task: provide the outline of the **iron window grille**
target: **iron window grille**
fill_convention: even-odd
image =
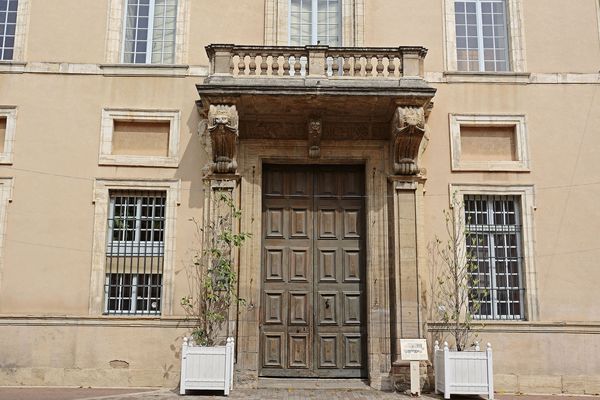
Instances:
[[[17,16],[18,4],[18,0],[0,0],[0,60],[12,60],[13,58],[15,43],[15,37]]]
[[[105,289],[105,314],[161,314],[162,277],[164,262],[164,236],[166,191],[110,191],[110,196],[107,237]]]
[[[472,268],[469,274],[470,300],[470,310],[476,319],[504,319],[519,320],[525,318],[523,302],[524,292],[522,271],[523,267],[522,228],[519,196],[498,196],[464,195],[464,206],[467,236],[466,245]]]
[[[123,63],[160,64],[174,64],[177,10],[177,0],[127,0],[125,15],[123,49]]]
[[[507,12],[506,0],[464,0],[455,2],[455,15],[457,59],[457,67],[459,71],[477,72],[482,71],[500,72],[509,70],[508,47]]]

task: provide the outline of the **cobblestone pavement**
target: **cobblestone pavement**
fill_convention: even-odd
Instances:
[[[306,399],[347,400],[360,400],[375,399],[380,400],[410,398],[405,396],[395,393],[388,393],[374,390],[364,389],[341,390],[323,389],[312,390],[306,389],[245,389],[247,390],[237,389],[230,392],[229,399],[234,400],[302,400]],[[183,399],[176,391],[170,390],[159,390],[159,391],[143,393],[142,394],[93,398],[93,400],[131,400],[135,399],[162,400],[168,400]],[[222,392],[206,393],[208,392],[187,392],[191,394],[185,396],[185,400],[202,399],[225,399]]]
[[[337,400],[364,400],[368,399],[383,400],[391,399],[402,400],[409,400],[411,397],[396,393],[390,393],[367,389],[332,390],[328,389],[267,389],[245,390],[239,389],[233,390],[228,398],[224,397],[222,392],[207,393],[203,392],[192,393],[184,397],[180,397],[177,391],[165,389],[154,390],[118,389],[51,388],[0,388],[0,400],[147,400],[186,400],[203,399],[260,400],[295,400],[314,399]],[[599,396],[536,395],[496,395],[495,400],[600,400]],[[452,400],[483,400],[485,397],[471,396],[452,396]],[[421,397],[422,400],[442,400],[444,397],[431,394],[426,394]]]

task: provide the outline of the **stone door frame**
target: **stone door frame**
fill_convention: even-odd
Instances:
[[[262,169],[263,163],[302,164],[361,164],[365,165],[366,255],[367,360],[369,384],[376,389],[391,388],[389,373],[391,369],[389,259],[388,238],[388,214],[387,193],[389,170],[389,146],[387,141],[322,141],[319,159],[309,158],[307,140],[240,140],[238,159],[238,172],[241,176],[240,199],[243,209],[242,230],[253,235],[242,249],[239,258],[239,296],[247,302],[240,310],[237,320],[237,351],[236,378],[238,387],[255,387],[258,381],[259,367],[259,328],[261,295]]]

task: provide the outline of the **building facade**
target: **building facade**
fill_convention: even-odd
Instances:
[[[236,386],[254,388],[265,378],[364,378],[374,388],[391,389],[401,381],[407,366],[399,357],[399,339],[423,337],[430,341],[445,334],[432,293],[437,277],[430,249],[436,237],[446,238],[444,214],[455,198],[464,205],[453,210],[478,239],[468,245],[476,264],[470,289],[480,297],[474,325],[481,341],[493,344],[496,391],[600,394],[600,312],[597,301],[600,213],[596,204],[600,194],[600,2],[594,0],[250,0],[218,3],[202,0],[0,0],[0,283],[0,385],[99,386],[175,386],[179,380],[180,345],[191,326],[178,300],[190,293],[188,269],[198,245],[196,228],[210,221],[210,200],[224,191],[243,209],[239,229],[253,234],[235,259],[243,305],[232,311],[226,334],[236,337]]]

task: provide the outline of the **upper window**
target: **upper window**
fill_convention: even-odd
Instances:
[[[303,45],[314,45],[319,44],[323,45],[338,46],[342,46],[341,33],[341,0],[290,0],[290,36],[289,43],[296,46]]]
[[[148,64],[153,63],[164,64],[173,64],[175,60],[175,52],[177,9],[177,0],[127,0],[125,15],[123,50],[123,63]]]
[[[447,71],[497,73],[508,72],[526,72],[523,20],[523,0],[444,0],[446,27],[445,31],[446,55],[446,65]]]
[[[509,70],[508,45],[508,38],[505,0],[467,0],[455,2],[455,12],[457,60],[457,69],[461,71],[485,71],[500,72]]]
[[[523,305],[524,291],[522,268],[523,260],[521,211],[519,196],[496,196],[466,195],[464,199],[464,205],[467,236],[466,246],[474,267],[470,272],[470,278],[471,298],[475,300],[470,304],[473,314],[477,317],[483,319],[524,319]]]
[[[6,60],[8,61],[13,60],[15,44],[17,20],[18,0],[0,0],[0,60]]]

